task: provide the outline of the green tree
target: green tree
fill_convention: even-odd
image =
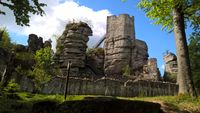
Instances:
[[[37,51],[36,50],[35,58],[34,58],[36,63],[35,64],[33,67],[33,71],[30,73],[33,78],[34,85],[35,91],[35,92],[39,92],[40,91],[42,86],[50,80],[54,73],[54,70],[52,64],[52,58],[53,52],[50,47],[45,47],[47,48],[43,48]]]
[[[192,77],[194,82],[195,88],[196,86],[199,90],[200,88],[200,69],[199,71],[200,67],[200,34],[197,34],[193,33],[190,38],[189,41],[189,51],[191,66],[193,76]]]
[[[0,47],[7,50],[11,50],[12,46],[12,45],[8,31],[4,28],[0,28],[0,35],[1,33],[0,38]]]
[[[43,16],[44,12],[42,8],[43,7],[47,5],[43,3],[39,3],[38,0],[3,0],[5,1],[0,0],[0,7],[2,7],[3,6],[8,8],[13,11],[17,25],[25,26],[29,26],[30,16],[30,14],[39,15]],[[6,15],[6,12],[1,9],[0,10],[0,14]]]
[[[189,94],[193,97],[196,96],[196,95],[191,77],[191,70],[189,58],[188,49],[186,38],[185,27],[186,29],[186,23],[191,23],[191,25],[196,32],[199,32],[200,24],[199,25],[200,15],[200,1],[198,0],[141,0],[138,5],[139,8],[143,9],[143,10],[146,14],[146,16],[155,21],[154,24],[162,25],[162,29],[170,31],[173,31],[175,35],[176,49],[177,53],[178,69],[178,73],[177,78],[179,86],[179,94]]]

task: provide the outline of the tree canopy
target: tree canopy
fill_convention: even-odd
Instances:
[[[178,68],[177,81],[179,85],[179,94],[189,94],[193,97],[197,97],[195,92],[191,74],[191,68],[190,64],[188,48],[186,39],[186,35],[185,30],[187,26],[187,23],[190,23],[190,25],[197,34],[199,34],[200,26],[200,1],[198,0],[141,0],[138,5],[139,8],[143,10],[146,14],[146,16],[150,18],[152,20],[154,20],[154,24],[161,25],[163,30],[172,31],[173,31],[175,36],[176,50],[177,54]]]
[[[154,20],[154,24],[158,25],[162,25],[162,29],[164,30],[171,31],[173,30],[173,18],[172,9],[178,5],[181,5],[182,9],[181,11],[184,15],[184,19],[185,23],[187,23],[190,22],[190,26],[197,32],[199,32],[200,28],[200,1],[198,0],[141,0],[141,2],[139,2],[138,7],[143,10],[145,11],[147,17],[153,20]],[[184,24],[186,25],[188,24]],[[186,29],[186,26],[185,27]]]
[[[0,28],[0,48],[2,48],[8,50],[8,51],[11,50],[12,46],[10,38],[8,31],[4,28]]]
[[[30,14],[39,15],[43,16],[45,14],[42,8],[43,7],[47,5],[43,3],[39,3],[38,0],[6,0],[4,1],[0,0],[0,6],[3,6],[8,8],[13,11],[17,25],[25,26],[29,26],[30,16]],[[0,10],[0,14],[6,15],[6,12],[1,9]]]
[[[200,73],[200,69],[199,71],[200,67],[200,35],[194,34],[192,34],[189,41],[189,51],[191,66],[193,77],[192,75],[195,87],[200,88],[200,75],[199,77]]]

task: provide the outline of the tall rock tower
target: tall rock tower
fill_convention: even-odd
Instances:
[[[57,41],[56,54],[54,58],[56,65],[57,63],[65,76],[67,72],[67,66],[69,61],[71,61],[72,65],[71,66],[71,73],[74,76],[78,75],[79,71],[80,68],[84,68],[85,67],[86,53],[87,43],[89,39],[89,38],[87,37],[92,35],[92,31],[90,27],[85,23],[81,22],[77,23],[71,23],[67,25],[66,26],[65,30],[62,35],[61,35]]]
[[[107,75],[117,75],[122,74],[122,69],[128,65],[129,66],[131,66],[132,60],[132,51],[134,46],[135,40],[134,18],[135,17],[130,17],[130,16],[126,14],[122,14],[118,16],[108,16],[107,19],[107,26],[106,37],[104,45],[105,56],[104,65],[104,73]]]
[[[175,82],[176,82],[177,75],[178,69],[177,62],[177,58],[175,54],[170,52],[167,52],[163,59],[164,59],[165,63],[165,67],[164,74],[163,79],[164,77],[164,81]]]

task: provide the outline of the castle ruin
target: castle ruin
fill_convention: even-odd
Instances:
[[[147,44],[143,41],[136,38],[135,33],[134,22],[134,18],[126,14],[122,14],[118,16],[111,16],[107,17],[107,27],[104,44],[104,48],[95,48],[95,52],[91,54],[86,53],[87,45],[89,38],[92,34],[92,30],[87,24],[82,22],[76,23],[71,23],[66,26],[64,31],[62,35],[58,38],[57,43],[57,50],[54,56],[54,60],[55,64],[59,67],[63,75],[54,77],[40,89],[42,93],[51,94],[63,94],[65,86],[66,85],[65,80],[67,72],[67,67],[69,60],[71,63],[71,71],[69,79],[69,94],[98,95],[123,96],[137,96],[142,95],[146,96],[167,95],[176,95],[178,90],[178,85],[173,83],[168,83],[160,81],[160,74],[159,70],[157,66],[157,62],[156,58],[148,58],[148,49]],[[29,47],[23,47],[19,46],[18,52],[19,51],[25,50],[33,53],[40,48],[50,44],[50,42],[42,43],[42,40],[35,35],[29,35]],[[30,79],[25,76],[17,75],[21,77],[18,81],[20,88],[24,91],[28,91],[32,92],[34,86]],[[28,67],[27,65],[22,67]],[[125,76],[125,71],[127,72]]]
[[[122,14],[118,16],[107,16],[107,27],[103,51],[103,55],[98,55],[90,56],[86,55],[86,50],[87,46],[86,44],[89,39],[88,36],[92,36],[92,32],[88,25],[82,22],[78,23],[71,23],[66,26],[65,30],[59,39],[58,38],[57,51],[55,57],[55,61],[60,67],[64,75],[66,75],[67,69],[67,64],[70,60],[72,63],[72,72],[73,76],[80,75],[82,69],[86,72],[92,71],[94,72],[92,76],[100,76],[98,77],[106,76],[110,77],[119,78],[124,74],[124,68],[128,67],[129,75],[133,77],[139,79],[144,79],[148,78],[148,80],[159,80],[160,73],[157,67],[157,61],[151,59],[148,61],[148,49],[147,45],[144,41],[136,39],[135,33],[134,22],[134,17],[132,17],[127,14]]]

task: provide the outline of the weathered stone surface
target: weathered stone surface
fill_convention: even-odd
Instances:
[[[109,76],[110,75],[121,75],[122,73],[122,68],[131,63],[131,57],[132,53],[131,53],[134,46],[135,35],[134,30],[134,18],[129,16],[130,15],[123,14],[125,15],[119,15],[118,17],[114,16],[108,16],[107,21],[107,32],[105,41],[104,46],[105,51],[104,70],[105,74]]]
[[[90,70],[92,70],[95,74],[96,75],[99,77],[102,76],[100,77],[104,76],[104,49],[102,48],[95,48],[96,51],[92,52],[87,54],[87,62],[86,60],[88,68],[90,68]]]
[[[167,63],[171,61],[176,61],[177,59],[176,55],[170,52],[166,54],[163,59],[164,59],[165,63]]]
[[[43,48],[43,41],[42,37],[38,37],[38,36],[34,34],[30,34],[28,40],[28,51],[34,53],[38,50],[42,48]]]
[[[161,77],[160,74],[160,72],[157,66],[157,59],[155,58],[150,58],[149,60],[148,58],[147,65],[144,65],[143,69],[144,67],[143,72],[143,78],[144,80],[148,80],[159,81]]]
[[[166,54],[163,59],[164,59],[165,63],[164,76],[163,75],[164,81],[175,82],[176,82],[176,77],[178,70],[177,62],[177,58],[176,55],[170,52]]]
[[[122,69],[126,66],[128,65],[131,69],[132,72],[140,69],[142,70],[144,65],[147,63],[148,57],[148,48],[145,42],[137,39],[135,39],[134,21],[134,17],[130,17],[130,16],[125,14],[123,15],[119,15],[118,17],[114,16],[109,16],[107,19],[107,32],[104,46],[105,54],[104,66],[105,70],[105,74],[109,76],[110,75],[122,75]]]
[[[51,46],[52,41],[50,40],[46,40],[48,41],[45,41],[43,45],[45,49],[45,47],[50,47],[51,49],[52,45]]]
[[[142,67],[147,64],[148,56],[148,49],[147,44],[143,41],[136,39],[135,42],[135,47],[132,51],[132,59],[131,59],[132,61],[131,66],[134,71],[140,68],[144,68]]]
[[[63,33],[58,40],[56,49],[57,47],[56,55],[54,59],[60,66],[61,69],[64,75],[66,74],[67,70],[67,66],[69,61],[71,61],[72,65],[70,66],[72,67],[71,72],[74,75],[78,75],[79,69],[80,68],[84,68],[85,66],[87,42],[90,39],[87,37],[92,35],[92,33],[91,28],[85,23],[81,22],[79,23],[71,23],[67,25]]]

